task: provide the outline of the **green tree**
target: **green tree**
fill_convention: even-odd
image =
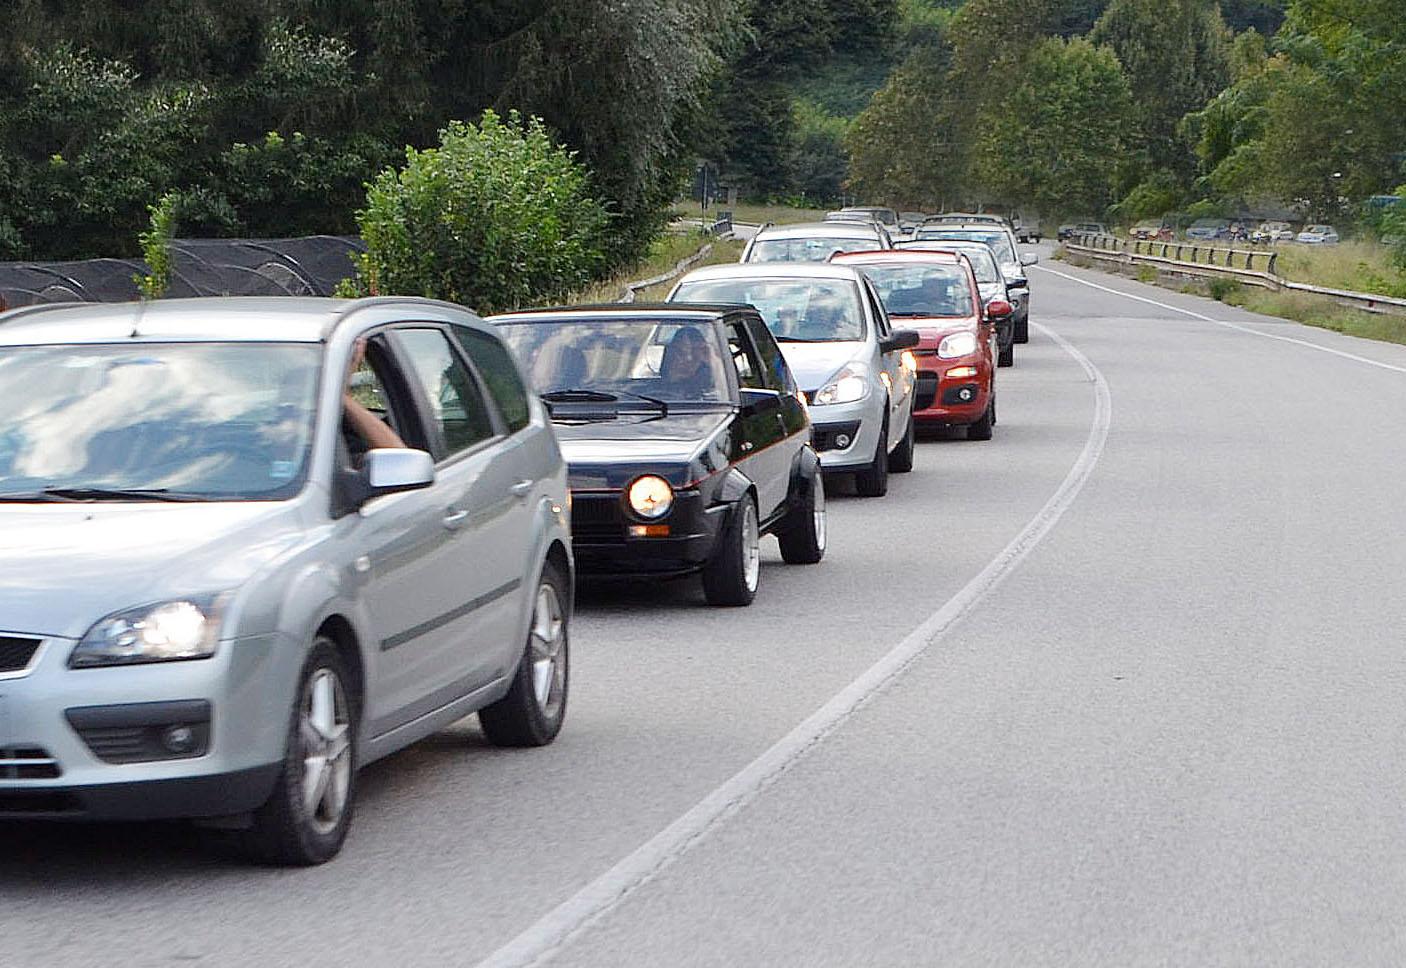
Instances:
[[[1037,43],[1023,65],[1022,82],[991,108],[974,150],[974,171],[981,184],[1008,205],[1032,205],[1041,213],[1101,212],[1112,199],[1117,159],[1126,149],[1126,139],[1133,113],[1130,87],[1111,51],[1081,39],[1048,38]]]

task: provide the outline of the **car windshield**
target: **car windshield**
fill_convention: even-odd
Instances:
[[[728,402],[731,396],[724,368],[725,356],[713,326],[707,322],[650,318],[592,318],[518,322],[509,318],[500,324],[500,330],[539,394],[562,403],[575,398],[583,402]]]
[[[934,228],[919,231],[917,238],[921,241],[948,240],[966,240],[980,242],[990,248],[999,261],[1006,263],[1013,263],[1018,261],[1015,251],[1007,234],[999,230]]]
[[[866,251],[878,251],[881,246],[878,239],[822,237],[759,239],[754,244],[749,258],[750,262],[824,262],[835,252]]]
[[[867,265],[862,269],[876,287],[889,314],[894,317],[945,317],[968,316],[973,313],[972,297],[967,275],[961,266],[914,263],[895,263],[884,265]]]
[[[864,339],[865,329],[858,287],[854,283],[840,280],[805,279],[747,279],[705,280],[683,283],[672,297],[673,301],[750,304],[759,310],[774,335],[781,341],[810,342],[852,341]]]
[[[192,500],[273,500],[296,494],[304,478],[313,430],[321,347],[303,344],[237,343],[130,344],[0,347],[0,406],[7,417],[0,435],[0,499],[45,499],[57,492],[80,492],[84,498],[132,499],[144,495]]]
[[[983,246],[979,247],[960,247],[952,250],[967,258],[978,283],[997,282],[1001,281],[998,268],[993,255],[989,248]]]

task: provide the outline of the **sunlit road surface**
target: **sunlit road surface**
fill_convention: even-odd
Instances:
[[[472,966],[482,964],[771,966],[1385,964],[1406,961],[1401,899],[1406,896],[1406,675],[1402,671],[1406,560],[1406,348],[1357,341],[1049,261],[1032,273],[1037,328],[999,379],[999,420],[994,441],[928,440],[883,501],[831,492],[831,552],[818,567],[785,567],[769,542],[760,595],[749,610],[709,609],[694,584],[587,589],[574,628],[573,692],[566,730],[556,745],[533,753],[490,750],[470,721],[367,770],[348,848],[337,862],[312,871],[253,870],[208,853],[181,827],[0,827],[1,965]]]

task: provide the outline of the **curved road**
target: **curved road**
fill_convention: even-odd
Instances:
[[[749,610],[708,609],[692,585],[587,590],[574,629],[573,690],[567,728],[553,748],[525,753],[490,750],[470,721],[367,770],[351,839],[338,862],[306,872],[247,869],[200,850],[183,827],[6,827],[0,859],[1,965],[165,966],[676,965],[739,966],[1398,963],[1406,959],[1399,898],[1406,896],[1406,695],[1405,501],[1406,348],[1355,340],[1052,262],[1034,272],[1035,333],[999,381],[1000,420],[994,441],[928,440],[885,500],[832,497],[830,554],[819,567],[786,567],[770,546],[760,596]]]

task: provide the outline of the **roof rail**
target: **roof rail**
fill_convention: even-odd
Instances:
[[[54,302],[52,303],[38,303],[15,307],[0,313],[0,325],[11,323],[18,319],[37,315],[49,311],[79,306],[94,305],[93,303],[79,302]]]

